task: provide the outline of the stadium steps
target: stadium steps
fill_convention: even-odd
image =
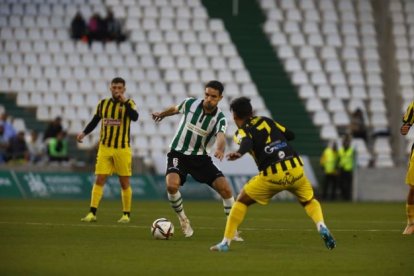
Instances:
[[[322,141],[319,136],[319,129],[313,125],[310,115],[306,110],[303,102],[301,101],[282,64],[276,55],[262,28],[265,17],[256,1],[246,0],[240,0],[238,13],[237,17],[232,15],[232,1],[210,0],[203,0],[202,2],[207,9],[210,17],[222,19],[244,63],[266,104],[274,119],[280,122],[295,132],[298,139],[295,140],[294,144],[298,151],[311,157],[315,158],[319,157],[323,149]]]
[[[20,118],[24,120],[27,129],[34,130],[41,133],[46,129],[47,123],[41,122],[36,119],[36,110],[33,108],[23,108],[16,105],[16,94],[8,94],[0,93],[0,102],[5,108],[8,115],[14,118]]]
[[[29,130],[34,130],[39,133],[43,133],[47,126],[48,122],[43,122],[36,119],[36,108],[23,108],[16,105],[16,94],[10,94],[0,93],[0,102],[5,108],[10,117],[17,118],[21,118],[25,121],[26,129]],[[86,155],[83,150],[78,149],[75,137],[76,136],[70,135],[68,136],[69,146],[69,152],[71,157],[77,159],[75,160],[84,161]]]

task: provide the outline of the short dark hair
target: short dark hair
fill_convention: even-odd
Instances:
[[[250,99],[246,97],[240,97],[233,100],[232,101],[230,105],[230,111],[232,111],[238,118],[242,119],[246,119],[252,116],[253,112],[253,110]]]
[[[111,84],[117,83],[121,83],[125,86],[126,83],[124,79],[120,77],[114,77],[116,78],[112,79]]]
[[[210,81],[205,85],[205,88],[211,88],[215,89],[219,91],[219,92],[221,96],[224,90],[224,87],[222,83],[218,81],[214,80]]]

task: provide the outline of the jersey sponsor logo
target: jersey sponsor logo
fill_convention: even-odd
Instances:
[[[121,120],[119,119],[104,119],[103,122],[104,126],[120,126],[121,124]]]
[[[297,176],[290,175],[289,173],[286,173],[284,177],[278,180],[269,180],[271,183],[284,186],[288,185],[292,185],[293,184],[297,181],[301,179],[304,175],[303,173]]]
[[[277,150],[279,150],[288,146],[286,142],[278,140],[278,141],[273,142],[268,145],[264,148],[264,151],[268,154],[270,154]]]
[[[205,130],[204,130],[197,126],[188,122],[186,124],[186,129],[190,130],[192,132],[204,137],[208,135],[208,132]]]
[[[175,168],[178,167],[179,159],[177,158],[173,158],[173,165]]]

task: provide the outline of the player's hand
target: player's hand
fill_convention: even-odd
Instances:
[[[229,160],[231,161],[239,159],[241,156],[241,154],[237,152],[231,152],[226,155],[228,161]]]
[[[216,150],[214,154],[214,157],[220,160],[221,162],[224,157],[224,152],[219,150]]]
[[[85,135],[82,131],[82,133],[79,133],[77,136],[77,141],[78,143],[82,143],[83,141],[83,137],[84,139]]]
[[[411,126],[409,124],[405,124],[400,128],[400,132],[402,135],[406,135],[409,131]]]
[[[124,94],[122,93],[118,95],[117,98],[119,102],[124,103],[127,101],[127,100]]]
[[[160,112],[153,112],[152,114],[152,118],[155,122],[159,122],[164,118],[161,114]]]

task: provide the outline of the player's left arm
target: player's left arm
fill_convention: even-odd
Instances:
[[[226,144],[225,133],[227,129],[227,120],[224,118],[223,118],[218,122],[217,126],[216,135],[216,149],[214,155],[215,157],[221,161],[224,157],[225,148]]]
[[[214,155],[215,157],[221,161],[224,157],[225,147],[226,143],[225,138],[225,134],[222,132],[218,132],[216,136],[216,149]]]
[[[138,120],[139,114],[136,109],[136,106],[133,100],[129,99],[128,99],[123,102],[126,108],[126,112],[132,121],[136,121]]]
[[[294,132],[288,129],[282,125],[277,122],[275,122],[276,127],[282,132],[285,138],[289,141],[293,140],[295,139],[295,135]]]

